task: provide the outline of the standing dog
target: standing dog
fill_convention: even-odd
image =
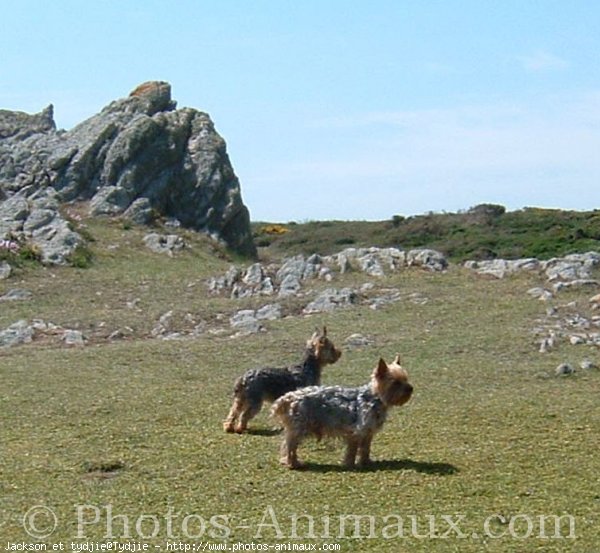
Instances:
[[[283,424],[285,434],[282,449],[281,463],[292,469],[300,468],[302,464],[297,457],[297,449],[302,440],[309,435],[314,435],[319,439],[325,436],[343,437],[348,445],[343,463],[347,467],[353,467],[358,453],[358,464],[364,466],[370,462],[370,446],[375,433],[381,429],[386,419],[388,408],[402,405],[410,399],[414,388],[408,382],[408,374],[401,366],[398,357],[388,366],[382,358],[373,372],[370,383],[359,388],[343,388],[338,386],[322,387],[313,386],[290,392],[279,398],[272,406],[271,414]]]
[[[249,370],[236,380],[234,387],[234,395],[233,404],[223,426],[225,431],[241,433],[246,431],[249,420],[258,414],[265,400],[272,402],[288,392],[307,386],[320,385],[322,367],[326,365],[335,363],[340,357],[341,353],[327,337],[327,330],[324,326],[322,332],[316,331],[308,341],[304,358],[301,364],[285,368],[265,368]]]

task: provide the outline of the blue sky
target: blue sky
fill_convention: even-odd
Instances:
[[[485,202],[502,204],[513,210],[531,206],[586,210],[600,206],[600,1],[431,0],[235,0],[55,0],[0,0],[0,108],[36,112],[53,102],[58,126],[68,129],[147,80],[169,80],[177,104],[209,112],[225,141],[253,219],[284,222],[326,219],[386,219],[395,214],[411,215],[433,211],[458,211]]]

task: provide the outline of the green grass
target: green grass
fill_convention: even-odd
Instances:
[[[585,357],[598,361],[597,349],[562,345],[549,354],[539,354],[531,331],[547,307],[525,293],[540,281],[532,275],[500,280],[483,279],[454,266],[447,274],[431,274],[413,268],[375,282],[378,287],[397,287],[406,299],[379,311],[358,307],[323,316],[295,317],[267,323],[268,332],[242,338],[209,335],[175,342],[147,338],[159,315],[173,309],[176,326],[185,328],[187,312],[215,324],[217,317],[253,303],[208,297],[204,280],[227,269],[230,260],[217,258],[203,239],[184,232],[192,247],[171,259],[149,252],[140,245],[144,230],[90,220],[94,261],[87,269],[21,267],[15,277],[0,283],[0,293],[17,286],[33,291],[33,300],[1,305],[0,329],[21,318],[39,318],[82,330],[93,338],[85,348],[68,348],[50,340],[0,351],[0,536],[7,542],[34,541],[24,532],[22,517],[33,505],[46,505],[54,511],[59,524],[47,543],[72,542],[78,533],[76,505],[92,505],[82,516],[89,522],[97,514],[101,523],[82,527],[87,541],[106,541],[107,506],[130,519],[132,540],[164,546],[168,538],[167,517],[171,517],[171,535],[180,539],[186,516],[189,534],[201,534],[200,516],[206,521],[206,534],[194,541],[220,542],[224,521],[226,516],[232,542],[288,543],[294,516],[313,516],[316,534],[326,533],[322,520],[330,520],[330,533],[325,539],[307,539],[307,519],[301,519],[296,543],[340,543],[343,551],[458,551],[463,552],[594,551],[600,542],[600,493],[597,437],[600,430],[600,371],[579,372],[571,378],[539,378],[565,360],[576,364]],[[278,464],[279,437],[264,411],[251,423],[252,433],[242,436],[224,434],[221,424],[229,408],[232,382],[245,368],[296,362],[314,326],[328,324],[331,338],[345,351],[341,360],[324,372],[323,382],[356,385],[365,383],[380,354],[389,360],[400,351],[416,392],[407,406],[394,410],[373,444],[374,467],[364,470],[342,470],[342,443],[306,441],[298,452],[309,464],[306,471],[289,471]],[[491,532],[509,531],[500,517],[555,515],[573,515],[577,539],[483,539],[483,523],[489,516]],[[451,530],[446,538],[412,538],[409,516],[417,516],[419,534],[428,534],[428,515],[436,517],[439,536],[450,530],[442,517],[464,516],[459,528],[469,536],[460,540]],[[374,516],[376,538],[367,538],[369,527],[361,526],[359,539],[346,527],[346,538],[338,538],[340,515]],[[406,538],[383,539],[391,514],[404,517]],[[356,331],[372,337],[374,345],[360,349],[344,349],[343,340]],[[575,300],[586,311],[588,292],[568,291],[555,302],[560,306]],[[105,336],[124,326],[134,330],[127,340],[109,342]],[[335,282],[336,286],[361,284],[363,277],[354,272]],[[271,506],[286,539],[276,537],[269,510]],[[416,291],[430,300],[419,306],[408,299]],[[122,519],[114,519],[113,534],[123,536]],[[125,305],[138,297],[139,311]],[[153,539],[154,521],[156,516],[160,529]],[[526,532],[522,517],[516,532]]]
[[[438,213],[409,217],[395,216],[387,221],[319,221],[284,225],[288,232],[281,234],[271,234],[264,232],[267,223],[253,223],[253,229],[256,242],[263,256],[297,253],[311,254],[316,252],[325,255],[335,253],[346,247],[392,246],[404,249],[422,247],[437,249],[457,263],[468,259],[536,257],[542,259],[573,253],[598,249],[600,237],[600,214],[598,210],[583,212],[530,208],[512,212],[505,212],[502,206],[483,204],[463,213]]]

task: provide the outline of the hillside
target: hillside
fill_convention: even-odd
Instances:
[[[354,268],[346,272],[309,270],[308,260],[296,259],[286,264],[271,254],[275,266],[234,258],[201,234],[180,228],[145,228],[110,219],[89,218],[83,208],[77,229],[85,232],[93,262],[84,269],[68,266],[44,266],[22,258],[8,278],[0,281],[0,330],[8,339],[23,331],[21,342],[0,349],[0,438],[4,455],[0,456],[2,537],[10,542],[32,541],[26,515],[33,506],[44,505],[53,515],[42,528],[42,513],[35,519],[51,543],[73,541],[77,527],[75,505],[93,509],[78,537],[87,540],[137,541],[163,547],[168,540],[252,543],[270,507],[281,522],[283,537],[264,525],[260,542],[276,544],[293,540],[289,517],[303,515],[295,540],[313,544],[340,543],[343,551],[481,551],[490,540],[503,552],[566,552],[573,543],[586,552],[597,545],[597,445],[600,422],[599,323],[591,296],[598,292],[598,255],[578,264],[588,277],[562,281],[560,265],[553,265],[552,282],[547,272],[522,270],[499,280],[451,263],[445,270],[429,270],[417,264],[399,263],[378,276]],[[367,469],[345,470],[341,467],[342,447],[334,441],[306,441],[299,451],[308,464],[304,471],[289,471],[278,464],[281,437],[264,409],[251,424],[251,433],[241,436],[224,433],[222,423],[230,406],[233,381],[247,368],[298,363],[308,336],[324,324],[343,357],[324,371],[323,383],[353,386],[365,383],[381,355],[389,362],[399,352],[416,394],[406,406],[392,410],[372,449],[375,462]],[[301,288],[286,296],[263,287],[263,270],[283,280],[296,269],[303,273]],[[116,521],[107,537],[106,508],[130,521],[129,534]],[[346,515],[366,516],[355,532],[353,524],[340,534],[339,519]],[[148,232],[169,233],[161,251],[147,240]],[[211,282],[244,284],[235,294],[211,288]],[[389,517],[404,517],[404,536],[390,526]],[[447,516],[460,523],[461,537],[448,529]],[[328,260],[314,255],[309,266],[324,268]],[[308,530],[306,515],[315,519],[318,539]],[[429,516],[436,517],[439,529],[429,535]],[[388,261],[403,260],[401,252],[388,251]],[[332,521],[330,535],[320,525],[325,517]],[[332,300],[318,308],[314,302],[324,295]],[[418,516],[416,537],[408,515]],[[219,515],[220,531],[208,522]]]
[[[482,204],[462,213],[435,213],[410,217],[396,216],[387,221],[368,222],[354,221],[318,221],[302,223],[282,224],[255,222],[252,226],[255,242],[263,256],[274,256],[317,253],[328,255],[346,247],[390,246],[404,248],[426,247],[441,251],[451,260],[457,262],[473,259],[505,258],[510,259],[530,257],[545,259],[566,254],[600,249],[600,210],[581,212],[549,209],[529,208],[508,213],[503,206]]]

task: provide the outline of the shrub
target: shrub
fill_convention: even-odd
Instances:
[[[401,223],[405,220],[405,217],[400,215],[393,215],[392,218],[391,223],[392,221],[392,226],[395,228],[399,227]]]
[[[79,244],[71,254],[67,257],[67,261],[74,267],[82,269],[88,268],[92,265],[94,257],[92,252],[87,245],[83,244]]]
[[[290,229],[288,229],[282,225],[276,224],[268,224],[270,225],[265,225],[260,228],[259,231],[260,234],[273,235],[280,235],[288,233]]]

